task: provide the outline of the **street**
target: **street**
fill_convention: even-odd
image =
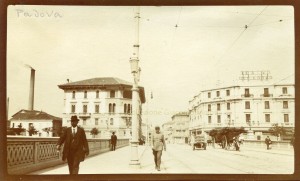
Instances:
[[[277,154],[273,154],[272,150],[263,150],[259,149],[255,150],[249,150],[242,147],[240,151],[228,150],[224,150],[218,147],[215,148],[209,147],[205,150],[199,150],[192,151],[191,147],[184,145],[168,145],[167,152],[163,152],[163,166],[167,174],[168,173],[202,173],[239,174],[289,174],[293,173],[294,165],[294,155]],[[266,152],[270,151],[270,153]]]
[[[207,174],[292,174],[294,169],[294,154],[292,150],[285,150],[281,151],[275,150],[267,150],[259,148],[247,148],[241,147],[241,151],[228,150],[224,150],[218,147],[214,148],[208,145],[207,150],[192,150],[191,146],[186,145],[168,144],[167,147],[167,151],[164,151],[162,155],[162,160],[161,171],[155,170],[151,147],[147,146],[139,146],[139,152],[141,165],[140,169],[129,168],[129,162],[130,148],[129,146],[88,158],[80,164],[80,169],[79,174],[107,174],[130,173],[176,174],[180,173]],[[68,169],[66,164],[63,165],[38,171],[30,174],[38,175],[43,174],[68,174]]]

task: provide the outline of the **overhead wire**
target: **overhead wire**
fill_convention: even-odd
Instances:
[[[264,23],[260,24],[257,24],[249,26],[249,28],[258,26],[267,25],[265,24],[279,23],[292,20],[294,19],[280,19],[280,20],[269,22]]]
[[[295,74],[293,73],[289,75],[288,76],[272,84],[275,85],[277,83],[282,81],[285,80]]]
[[[258,14],[257,15],[249,24],[246,24],[244,30],[242,32],[241,31],[237,37],[233,42],[226,50],[218,60],[215,64],[215,67],[226,54],[235,44],[240,38],[251,24],[265,11],[268,6],[267,6]]]
[[[224,52],[216,62],[214,65],[214,67],[216,67],[222,59],[231,49],[235,44],[242,36],[247,29],[249,25],[250,26],[264,11],[265,11],[268,6],[267,6],[258,14],[257,15],[250,23],[245,25],[244,30],[240,32],[236,39],[231,44]],[[218,66],[217,71],[217,80],[219,81],[220,72],[219,70],[220,66]],[[219,84],[218,82],[217,84]]]

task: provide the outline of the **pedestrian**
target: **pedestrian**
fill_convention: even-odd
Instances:
[[[160,171],[161,159],[162,154],[162,150],[166,151],[166,146],[164,138],[164,135],[160,132],[160,128],[161,127],[157,126],[155,128],[155,132],[156,133],[152,134],[152,149],[154,157],[155,165],[155,170],[156,168],[159,172]]]
[[[89,150],[88,143],[86,137],[86,135],[84,129],[78,126],[77,127],[79,120],[76,116],[72,116],[71,119],[71,127],[69,127],[63,131],[63,133],[60,137],[57,144],[57,148],[58,152],[61,148],[61,145],[64,144],[62,160],[65,161],[67,160],[70,174],[78,174],[79,170],[79,166],[80,162],[84,161],[84,157],[89,155]]]
[[[271,149],[271,146],[272,142],[270,138],[269,137],[268,135],[265,140],[265,142],[267,146],[267,150]]]
[[[237,152],[238,150],[239,152],[240,148],[239,142],[234,136],[233,138],[233,144]]]
[[[110,150],[115,151],[115,149],[117,141],[117,135],[116,137],[115,132],[112,132],[111,138],[110,142],[111,140],[111,143],[112,149]]]

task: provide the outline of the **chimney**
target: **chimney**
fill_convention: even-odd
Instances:
[[[34,104],[34,91],[35,75],[35,71],[32,67],[31,69],[31,73],[30,82],[29,99],[29,103],[28,108],[29,110],[33,110]]]

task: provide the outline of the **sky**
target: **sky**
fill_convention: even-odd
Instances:
[[[269,70],[273,79],[269,81],[275,83],[286,78],[291,78],[294,84],[295,63],[294,30],[294,11],[293,6],[160,6],[141,6],[140,11],[139,41],[140,47],[139,64],[141,68],[141,75],[139,84],[145,88],[146,102],[142,109],[148,113],[143,115],[143,122],[149,121],[156,125],[172,120],[171,116],[177,112],[188,111],[188,102],[202,90],[221,86],[238,84],[241,71],[247,70],[252,71]],[[26,64],[36,69],[34,110],[41,110],[56,116],[62,116],[64,92],[56,86],[67,82],[67,78],[73,82],[98,77],[116,77],[133,82],[129,61],[133,53],[133,46],[135,39],[134,6],[48,6],[10,5],[8,9],[7,32],[7,95],[9,99],[9,118],[21,109],[28,109],[30,70]],[[153,99],[149,99],[152,91]]]

